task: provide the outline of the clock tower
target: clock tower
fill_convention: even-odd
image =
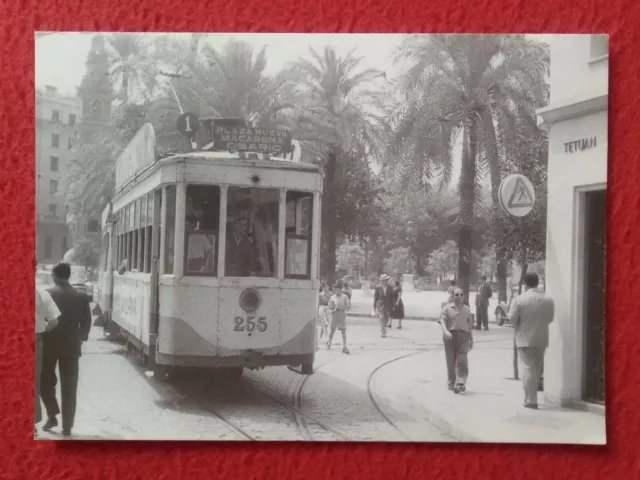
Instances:
[[[82,110],[81,125],[89,130],[100,129],[109,125],[111,118],[111,107],[113,99],[113,89],[109,73],[109,58],[105,46],[105,38],[100,34],[96,34],[92,40],[92,45],[86,61],[86,72],[78,89],[78,94],[82,103]]]

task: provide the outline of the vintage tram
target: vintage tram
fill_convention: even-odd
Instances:
[[[147,123],[116,160],[115,196],[102,214],[103,231],[97,300],[106,332],[116,331],[152,365],[156,374],[165,377],[177,371],[179,367],[214,367],[238,376],[244,368],[256,369],[280,365],[299,367],[299,373],[312,374],[316,345],[315,324],[317,305],[322,175],[317,165],[302,163],[286,153],[276,157],[249,151],[193,151],[160,158],[156,156],[154,129]],[[258,136],[274,132],[257,131]]]

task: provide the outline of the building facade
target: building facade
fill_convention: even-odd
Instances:
[[[546,265],[546,291],[555,300],[556,312],[550,331],[550,343],[545,359],[545,401],[551,404],[604,411],[605,389],[605,278],[607,161],[608,139],[608,37],[603,35],[556,35],[551,46],[551,92],[550,105],[538,111],[542,127],[549,133],[547,238]]]
[[[78,89],[78,95],[81,106],[81,115],[77,128],[77,141],[84,144],[96,141],[92,138],[94,134],[103,135],[109,133],[112,112],[113,90],[109,71],[110,61],[105,46],[105,38],[97,33],[93,38],[91,48],[87,56],[85,74]],[[99,246],[101,229],[99,214],[91,216],[86,212],[73,212],[66,216],[67,226],[74,246],[78,248],[78,243],[84,240],[90,240]],[[86,263],[87,259],[78,254],[78,249],[74,248],[69,260],[80,263]]]
[[[81,101],[77,98],[59,94],[55,87],[46,86],[44,90],[36,90],[36,256],[39,263],[53,263],[61,260],[64,254],[71,245],[66,221],[66,211],[64,196],[60,190],[61,180],[70,158],[75,128],[81,116]]]

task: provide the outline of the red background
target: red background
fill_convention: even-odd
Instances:
[[[503,0],[467,1],[459,0],[390,2],[386,0],[251,0],[222,2],[151,0],[126,1],[103,0],[0,0],[0,146],[2,151],[0,177],[0,310],[2,314],[0,347],[0,478],[99,479],[261,478],[357,479],[546,478],[585,479],[596,478],[640,478],[639,442],[640,432],[640,356],[638,328],[640,250],[637,246],[639,234],[640,174],[639,96],[640,62],[638,58],[640,3],[635,0],[547,0],[541,1]],[[34,30],[385,32],[436,32],[611,33],[610,162],[609,190],[608,359],[608,447],[393,444],[218,444],[195,443],[37,442],[32,439],[34,198]]]

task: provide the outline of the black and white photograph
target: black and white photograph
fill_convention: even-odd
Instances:
[[[605,445],[605,331],[609,42],[606,34],[342,34],[37,32],[35,36],[36,151],[35,354],[34,436],[40,440],[132,440],[528,443]]]

